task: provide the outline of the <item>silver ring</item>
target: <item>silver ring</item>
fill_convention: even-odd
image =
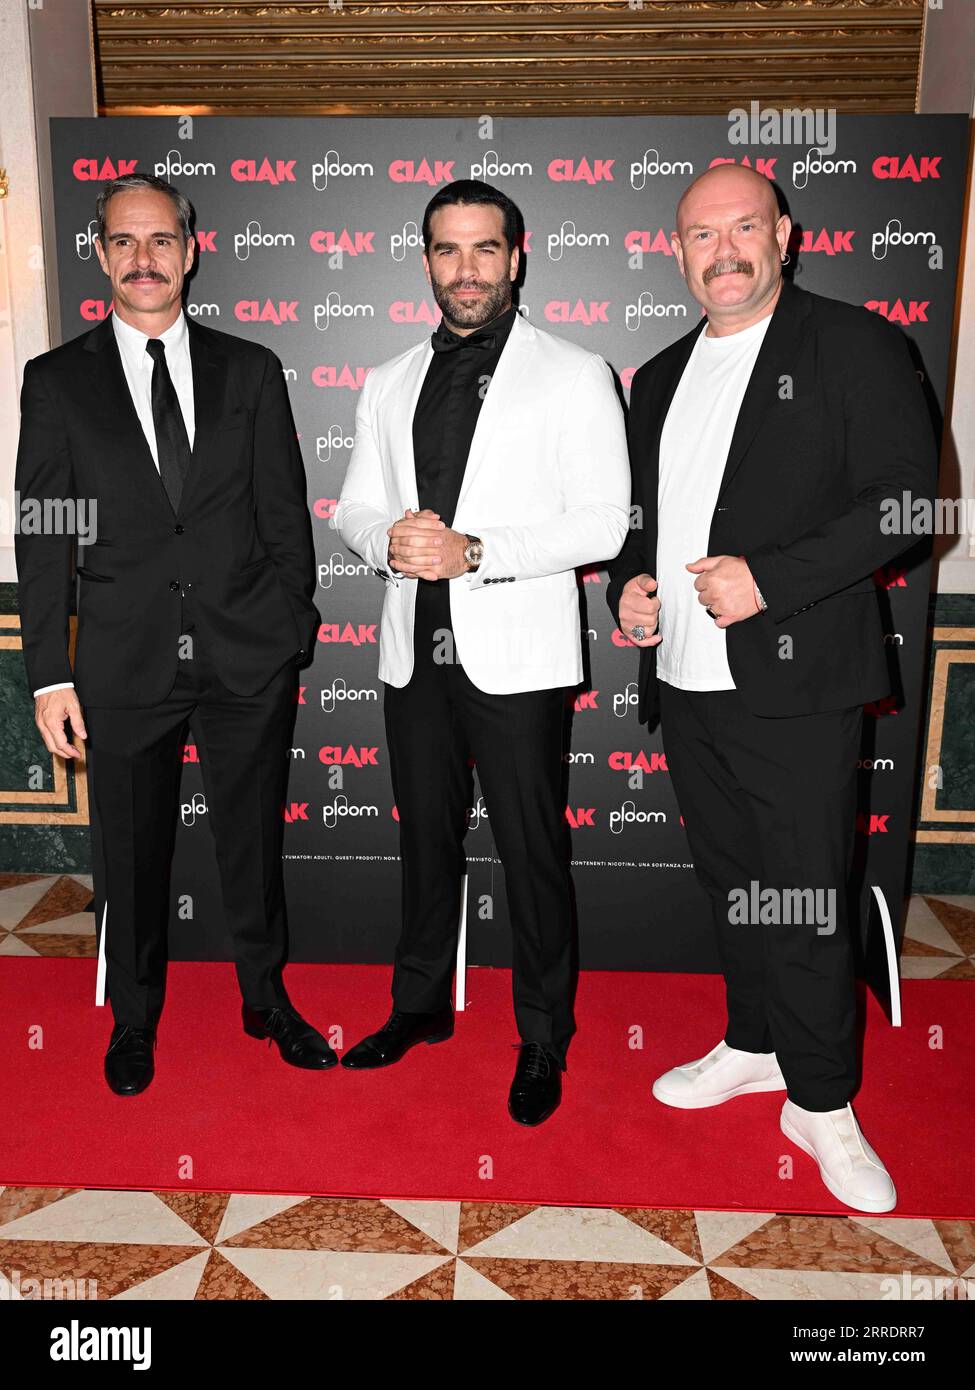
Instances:
[[[637,625],[631,629],[631,635],[638,641],[643,641],[646,637],[646,631],[644,625]]]

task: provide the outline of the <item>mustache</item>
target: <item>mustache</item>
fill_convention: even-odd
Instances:
[[[705,286],[718,276],[730,273],[738,273],[754,276],[754,266],[750,261],[736,257],[713,262],[705,271],[702,278]]]
[[[123,284],[133,281],[144,280],[151,280],[165,283],[165,277],[156,272],[139,272],[135,271],[129,273],[123,277]]]

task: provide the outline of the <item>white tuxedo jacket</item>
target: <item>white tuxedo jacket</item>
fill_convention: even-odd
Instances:
[[[478,689],[499,694],[576,685],[583,677],[579,601],[574,567],[611,560],[620,551],[628,530],[630,483],[624,422],[611,371],[601,357],[539,329],[517,314],[479,412],[452,527],[482,538],[485,552],[479,570],[448,581],[455,658]],[[387,566],[388,528],[418,503],[412,436],[413,414],[433,351],[429,339],[372,370],[365,380],[357,408],[354,449],[332,525],[349,549],[364,559],[387,584],[380,628],[380,679],[395,687],[407,685],[413,671],[413,628],[417,580],[393,575]]]

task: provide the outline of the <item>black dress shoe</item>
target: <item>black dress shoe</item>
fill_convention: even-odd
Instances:
[[[126,1096],[139,1094],[147,1088],[154,1076],[154,1066],[155,1028],[136,1028],[117,1023],[113,1029],[104,1063],[104,1072],[107,1083],[114,1093]]]
[[[513,1119],[520,1124],[530,1126],[540,1124],[554,1112],[561,1100],[561,1069],[557,1060],[539,1043],[521,1043],[515,1075],[509,1092],[508,1109]]]
[[[421,1042],[431,1044],[445,1041],[453,1035],[454,1021],[452,1008],[448,1006],[437,1012],[412,1013],[394,1011],[381,1029],[365,1038],[342,1057],[342,1066],[352,1069],[374,1069],[390,1065],[400,1060],[409,1049]]]
[[[277,1043],[282,1058],[291,1065],[304,1069],[325,1070],[337,1064],[338,1058],[324,1037],[308,1023],[290,1005],[255,1010],[244,1003],[242,1010],[244,1031],[252,1037],[264,1038]]]

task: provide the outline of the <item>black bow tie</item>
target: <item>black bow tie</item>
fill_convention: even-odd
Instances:
[[[476,332],[466,336],[456,336],[441,323],[431,336],[431,343],[435,352],[445,352],[467,347],[471,347],[481,350],[489,350],[496,345],[497,338],[495,333]]]

